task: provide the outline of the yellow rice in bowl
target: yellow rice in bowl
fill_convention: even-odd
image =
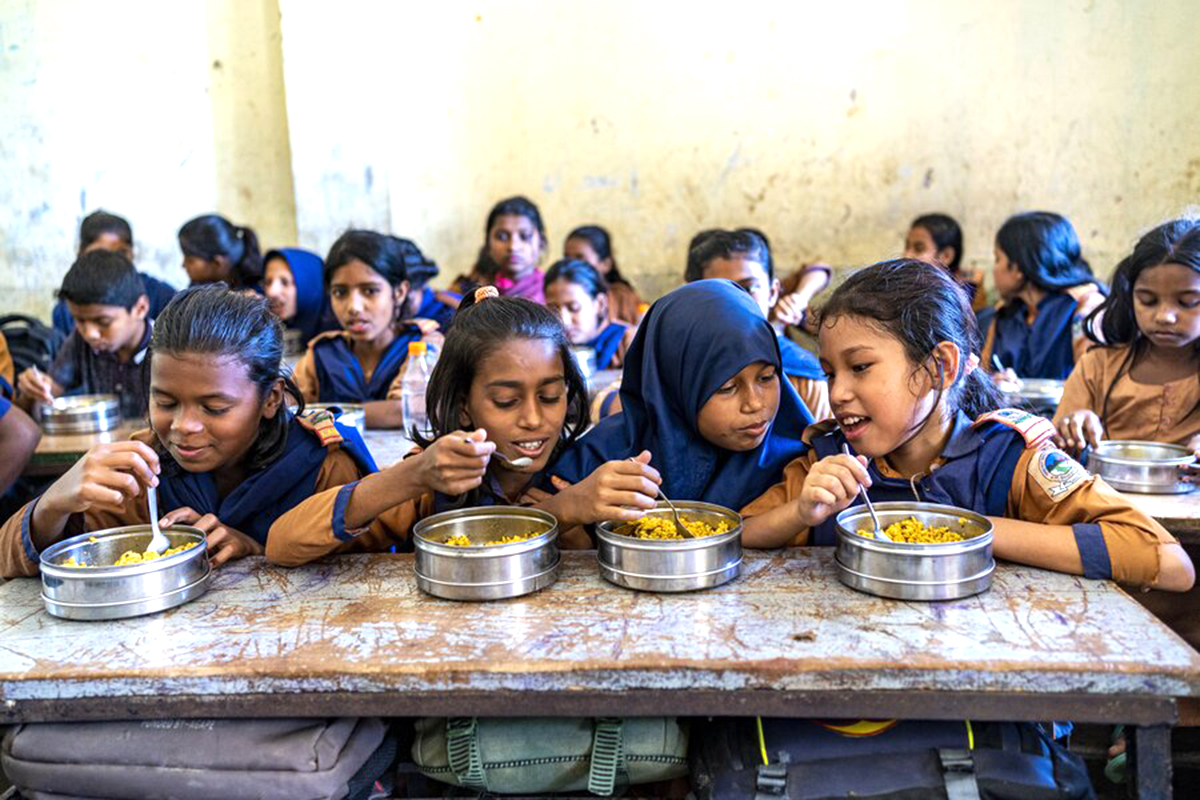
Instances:
[[[180,553],[198,546],[199,542],[189,542],[189,543],[168,549],[160,554],[150,551],[140,553],[136,551],[125,551],[111,566],[124,566],[144,563]],[[74,568],[84,568],[98,566],[77,561],[75,557],[71,556],[60,564],[60,566]],[[89,537],[89,543],[94,543],[98,540],[94,537]]]
[[[685,538],[676,530],[672,516],[645,516],[620,532],[635,538],[662,540],[677,540]],[[697,538],[712,536],[728,532],[734,527],[728,520],[723,520],[714,525],[691,519],[681,515],[680,520],[684,527]]]
[[[966,530],[970,520],[959,518],[958,523],[964,530],[955,530],[948,526],[927,526],[915,517],[911,517],[885,526],[884,533],[893,541],[914,544],[929,544],[959,542],[978,536],[980,532],[970,532]],[[858,534],[866,538],[875,539],[873,528],[859,529]]]
[[[507,536],[483,543],[483,546],[489,546],[502,545],[516,543],[528,540],[540,535],[540,531],[532,533]],[[465,547],[474,546],[471,540],[465,534],[456,534],[447,538],[443,543],[450,546],[459,547]]]

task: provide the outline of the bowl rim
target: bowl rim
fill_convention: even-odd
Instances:
[[[994,526],[986,516],[970,509],[944,504],[913,500],[909,501],[886,501],[873,503],[876,512],[935,512],[967,519],[984,527],[982,534],[961,541],[926,543],[911,543],[877,539],[863,536],[856,530],[852,530],[844,524],[848,520],[859,517],[870,519],[870,513],[865,504],[854,505],[838,513],[834,519],[838,535],[857,546],[872,546],[888,552],[906,551],[918,548],[925,553],[937,548],[952,550],[963,549],[969,545],[973,548],[992,544]]]
[[[421,549],[441,556],[478,557],[504,555],[540,548],[556,540],[558,535],[558,521],[553,515],[540,509],[520,506],[475,506],[462,509],[455,509],[428,516],[415,524],[412,530],[414,549]],[[450,520],[485,516],[499,516],[529,519],[548,524],[547,530],[521,541],[498,545],[476,544],[465,546],[452,546],[425,536],[425,530]]]
[[[39,557],[39,568],[41,572],[58,578],[105,577],[122,577],[160,571],[198,557],[196,553],[203,553],[207,561],[206,534],[195,526],[173,525],[163,529],[165,533],[184,533],[199,539],[200,546],[169,556],[145,562],[118,567],[114,565],[79,567],[66,567],[51,560],[77,545],[90,543],[89,539],[93,537],[98,539],[135,534],[152,534],[152,527],[148,523],[116,527],[83,533],[55,543],[43,550]]]
[[[1157,442],[1142,440],[1106,440],[1101,442],[1099,446],[1090,450],[1088,460],[1095,458],[1103,464],[1118,466],[1156,467],[1183,466],[1196,462],[1196,456],[1185,447],[1171,443]],[[1105,454],[1105,449],[1111,447],[1125,447],[1134,445],[1161,448],[1180,453],[1179,457],[1171,458],[1134,458]]]
[[[733,527],[725,533],[693,539],[641,539],[617,533],[614,528],[627,522],[607,520],[596,524],[596,538],[614,546],[630,549],[678,549],[685,550],[703,547],[713,547],[725,543],[734,538],[740,539],[744,524],[744,518],[738,512],[720,505],[703,501],[683,500],[673,502],[680,512],[691,511],[703,511],[727,518],[734,523]],[[670,508],[665,501],[659,500],[654,509],[648,511],[648,515],[663,512],[670,515]]]

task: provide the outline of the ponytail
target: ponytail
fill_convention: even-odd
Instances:
[[[236,228],[238,238],[242,244],[242,252],[240,257],[233,266],[232,277],[235,288],[246,288],[260,284],[264,276],[264,266],[257,235],[252,228],[241,226]]]

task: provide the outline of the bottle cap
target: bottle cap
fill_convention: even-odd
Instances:
[[[637,306],[637,314],[644,314],[649,311],[650,305],[646,303],[642,303]]]
[[[408,355],[424,355],[427,350],[427,344],[423,341],[416,341],[408,343]]]

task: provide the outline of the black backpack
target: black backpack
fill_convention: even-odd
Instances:
[[[36,318],[18,314],[0,316],[0,330],[7,342],[8,348],[14,364],[14,374],[18,375],[26,369],[36,365],[42,372],[48,372],[53,362],[55,356],[65,337],[62,333],[46,325]]]
[[[706,726],[693,722],[691,764],[693,791],[697,800],[824,800],[847,797],[896,800],[1095,800],[1083,760],[1050,738],[1039,726],[1027,723],[889,721],[868,726],[868,731],[842,728],[812,720],[764,719],[748,719],[714,719]]]

